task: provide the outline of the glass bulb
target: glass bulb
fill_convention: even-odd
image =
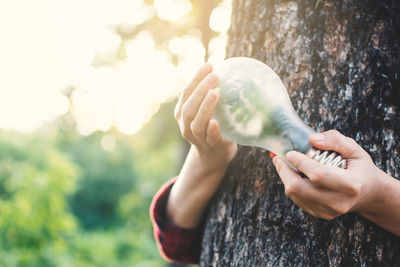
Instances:
[[[219,121],[222,137],[239,144],[264,148],[280,156],[291,150],[299,151],[327,165],[345,167],[345,162],[340,156],[333,153],[324,153],[311,146],[308,136],[315,132],[300,119],[294,110],[285,87],[278,75],[267,65],[255,59],[244,57],[235,57],[224,60],[221,65],[217,67],[215,72],[219,79],[219,102],[213,115]]]

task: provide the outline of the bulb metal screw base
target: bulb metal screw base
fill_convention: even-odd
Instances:
[[[346,169],[347,165],[346,160],[342,158],[342,156],[332,151],[325,151],[317,149],[313,147],[311,147],[309,151],[305,154],[309,157],[323,164],[328,166],[332,166],[341,168]]]

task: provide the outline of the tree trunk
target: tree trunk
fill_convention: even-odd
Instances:
[[[317,131],[336,129],[357,141],[371,156],[377,166],[394,177],[400,178],[400,159],[399,154],[400,130],[400,1],[324,0],[312,1],[234,0],[228,56],[247,56],[259,59],[273,68],[284,81],[295,109],[303,120]],[[284,188],[268,156],[268,152],[258,148],[240,147],[238,155],[232,163],[222,184],[210,205],[202,247],[201,266],[396,266],[400,266],[400,238],[384,230],[355,213],[347,214],[331,221],[314,218],[296,206],[284,193]]]

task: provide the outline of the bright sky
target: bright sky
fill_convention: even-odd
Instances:
[[[95,57],[106,61],[114,58],[121,41],[119,36],[110,31],[111,25],[123,25],[127,27],[133,27],[154,16],[174,22],[189,14],[192,8],[189,0],[155,0],[154,6],[145,5],[142,0],[0,0],[0,128],[14,129],[28,132],[36,129],[45,122],[50,122],[70,109],[70,103],[61,91],[73,85],[77,89],[72,96],[73,107],[72,111],[78,123],[78,130],[83,134],[89,134],[96,130],[107,130],[115,124],[122,133],[131,134],[139,130],[144,123],[149,120],[157,109],[160,103],[176,95],[204,60],[205,49],[198,38],[189,34],[181,38],[171,40],[169,46],[170,52],[176,54],[180,60],[178,66],[172,65],[169,53],[156,49],[152,35],[148,32],[141,32],[138,37],[127,44],[127,60],[116,65],[96,68],[91,65]],[[213,11],[209,26],[222,34],[212,40],[209,47],[212,61],[222,60],[225,55],[226,31],[229,27],[230,15],[230,1],[225,1]]]

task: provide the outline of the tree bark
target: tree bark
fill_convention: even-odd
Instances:
[[[399,152],[400,128],[400,1],[330,0],[314,1],[234,0],[227,56],[247,56],[259,59],[274,69],[283,80],[295,109],[303,120],[317,131],[335,129],[356,140],[370,155],[377,166],[394,177],[400,178],[400,161]],[[346,214],[331,221],[327,221],[312,217],[296,206],[284,193],[284,188],[268,156],[268,152],[258,148],[240,147],[238,155],[232,163],[222,183],[209,208],[202,247],[201,266],[400,266],[400,238],[384,230],[355,213]]]

